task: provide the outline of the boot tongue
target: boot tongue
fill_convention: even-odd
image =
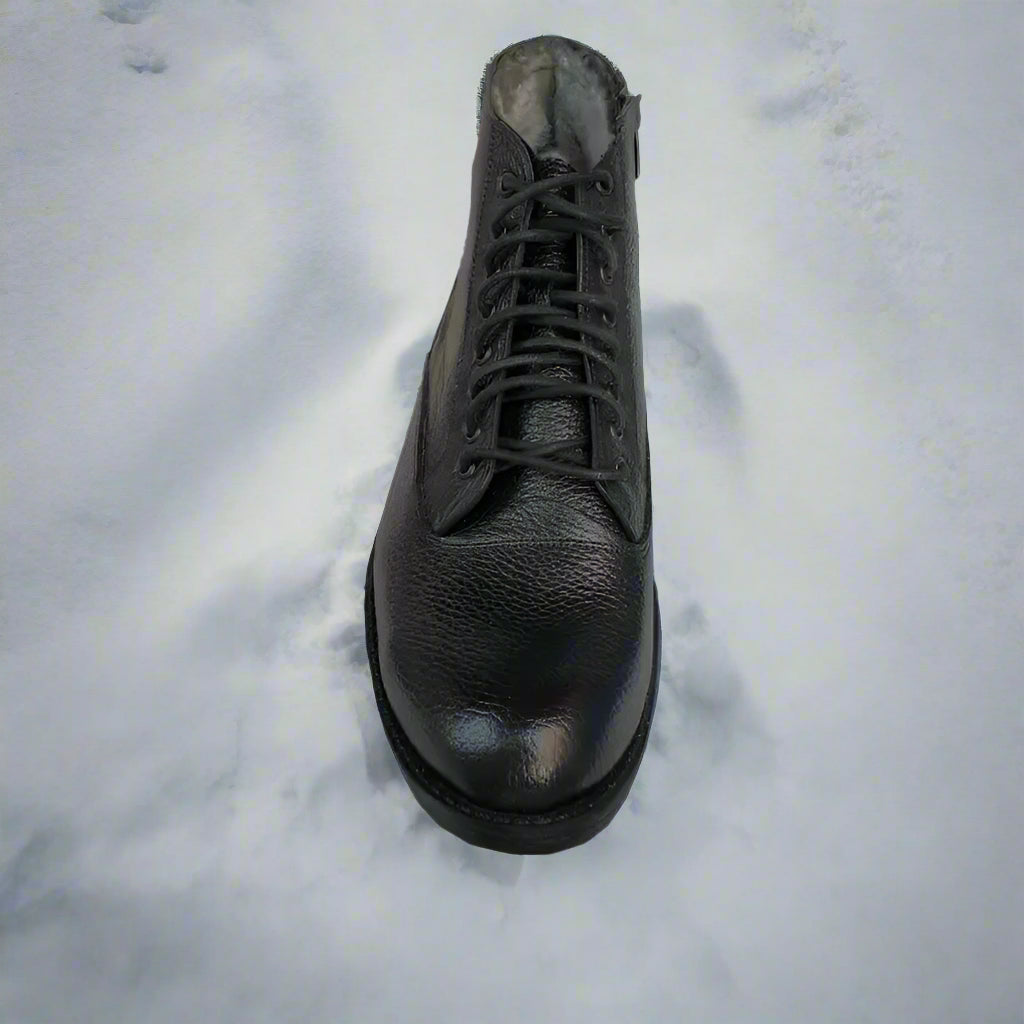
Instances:
[[[532,444],[588,437],[589,416],[585,400],[571,397],[557,397],[503,403],[500,434]],[[558,241],[527,245],[523,265],[576,273],[576,241],[572,236]],[[534,157],[534,172],[537,180],[573,173],[574,168],[555,147],[547,147]],[[527,369],[527,372],[565,381],[581,381],[585,380],[581,360],[567,351],[559,364]],[[553,287],[573,291],[574,285],[554,285],[550,282],[525,280],[520,285],[519,302],[532,305],[550,305]],[[560,332],[553,328],[523,324],[517,326],[513,334],[511,348],[512,352],[521,351],[518,343],[526,339],[549,337],[557,339]],[[589,464],[588,442],[584,440],[577,449],[559,451],[553,458],[582,465]],[[531,227],[542,228],[546,219],[557,216],[537,202],[531,218]],[[554,194],[572,201],[573,187],[557,190]]]

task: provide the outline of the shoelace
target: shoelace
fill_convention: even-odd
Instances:
[[[484,408],[501,394],[503,402],[562,397],[590,398],[610,406],[616,415],[611,431],[620,438],[624,427],[624,410],[616,395],[619,377],[615,300],[602,294],[576,291],[576,273],[535,266],[495,269],[519,244],[572,242],[580,234],[599,246],[605,258],[600,274],[603,284],[610,285],[617,267],[617,256],[610,234],[625,227],[623,218],[594,214],[555,193],[578,184],[596,187],[605,194],[614,186],[608,171],[562,174],[527,184],[507,172],[499,182],[506,200],[495,209],[491,227],[492,240],[482,253],[488,275],[479,291],[477,303],[484,320],[474,340],[474,366],[470,376],[465,441],[471,446],[482,433],[474,424]],[[590,480],[622,479],[622,458],[611,468],[594,468],[550,457],[588,443],[585,437],[539,443],[499,436],[495,447],[466,449],[460,462],[460,474],[470,477],[482,460],[495,459],[497,472],[521,465]],[[518,303],[497,310],[491,297],[517,279],[550,282],[549,305]],[[568,359],[585,357],[605,368],[610,379],[607,383],[566,381],[532,372],[547,366],[565,365]],[[492,360],[491,336],[509,322],[557,329],[559,333],[514,340],[506,357]],[[503,229],[502,222],[513,209],[530,199],[551,214],[538,219],[543,223],[512,230]],[[584,320],[577,312],[580,306],[601,312],[601,323]],[[485,383],[502,371],[514,371]]]

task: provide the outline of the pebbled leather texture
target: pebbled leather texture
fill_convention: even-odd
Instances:
[[[626,430],[620,442],[590,408],[592,435],[605,466],[625,457],[631,470],[627,481],[594,483],[525,468],[495,474],[487,462],[472,478],[459,477],[456,463],[466,444],[463,430],[476,310],[475,293],[484,272],[478,254],[489,239],[487,207],[497,199],[498,178],[506,169],[532,181],[531,154],[517,134],[492,114],[486,74],[468,230],[463,259],[430,353],[376,538],[373,571],[378,652],[383,686],[395,716],[411,743],[430,766],[479,806],[503,811],[540,812],[568,801],[609,774],[637,731],[650,685],[656,649],[649,457],[644,399],[634,184],[638,97],[628,97],[621,110],[615,140],[601,163],[615,176],[610,195],[580,189],[577,201],[627,217],[627,227],[618,237],[619,270],[611,287],[617,290]],[[607,288],[598,279],[598,258],[584,242],[579,267],[581,290]],[[497,437],[500,402],[479,422],[486,447]],[[507,353],[510,328],[498,347]]]

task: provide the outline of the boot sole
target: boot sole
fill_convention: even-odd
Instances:
[[[647,744],[658,691],[661,657],[661,622],[656,585],[654,589],[655,638],[652,677],[639,726],[623,756],[602,780],[570,801],[544,812],[524,813],[498,811],[473,802],[453,786],[421,757],[405,734],[390,705],[383,686],[379,660],[373,584],[373,554],[371,550],[366,577],[364,607],[367,650],[377,704],[386,735],[404,777],[419,804],[440,827],[472,845],[512,854],[542,854],[558,852],[584,843],[608,826],[626,799],[636,775]]]

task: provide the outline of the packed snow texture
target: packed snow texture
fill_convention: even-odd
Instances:
[[[449,1022],[710,1022],[730,1024],[1019,1024],[1024,1017],[1024,126],[1024,4],[794,0],[781,4],[441,3],[311,0],[9,0],[0,19],[0,1014],[3,1024]],[[496,49],[543,31],[569,35],[608,53],[644,100],[638,189],[658,581],[666,630],[662,688],[651,745],[630,799],[608,831],[578,850],[528,860],[470,848],[432,825],[401,781],[376,716],[363,642],[361,581],[423,359],[462,252],[480,70]]]

